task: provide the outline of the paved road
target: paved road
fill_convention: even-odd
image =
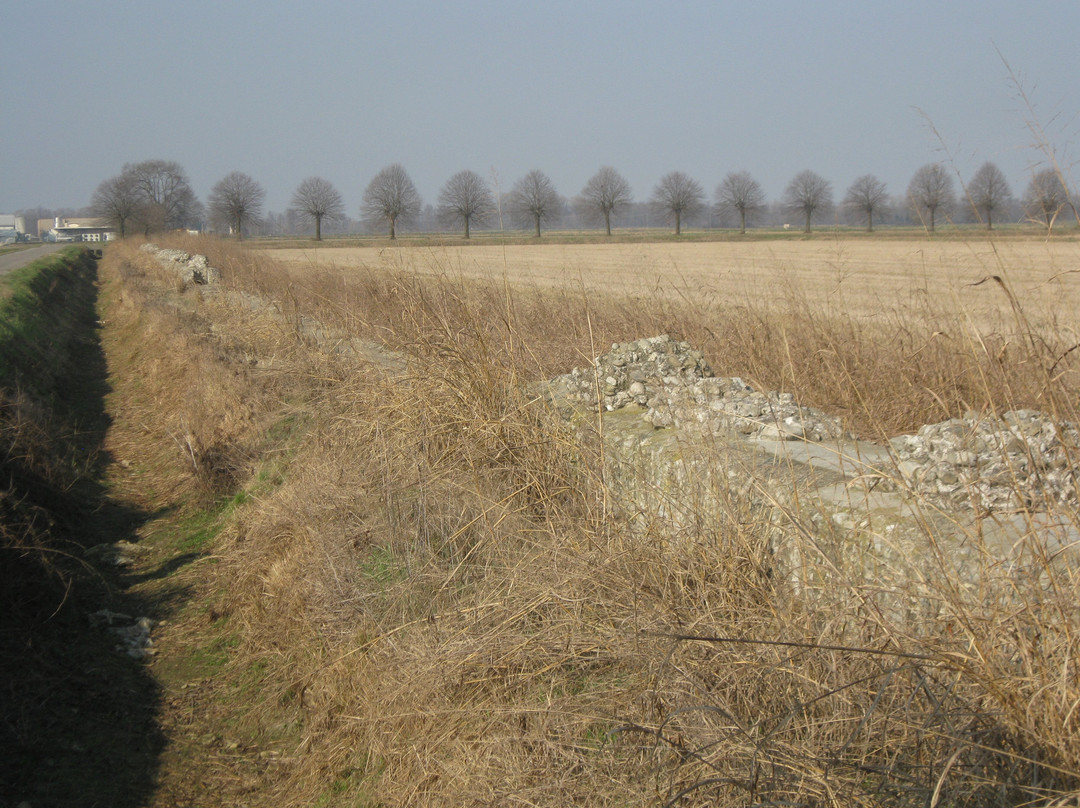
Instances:
[[[5,274],[32,261],[70,245],[50,243],[18,251],[0,255],[0,276]]]

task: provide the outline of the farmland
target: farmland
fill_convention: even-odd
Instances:
[[[928,239],[918,236],[850,237],[821,234],[814,237],[711,242],[553,243],[451,246],[422,244],[335,247],[327,245],[273,249],[273,257],[299,276],[312,269],[351,273],[361,269],[396,270],[481,280],[505,280],[518,286],[585,290],[595,298],[658,297],[693,300],[696,304],[722,308],[733,304],[800,303],[862,317],[877,316],[890,309],[952,308],[987,326],[1010,308],[1007,298],[992,284],[973,285],[993,274],[1003,276],[1030,311],[1044,321],[1071,326],[1080,310],[1080,286],[1074,274],[1078,249],[1076,241],[1033,236],[989,238],[981,231],[963,239]]]

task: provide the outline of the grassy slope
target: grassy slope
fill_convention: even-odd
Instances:
[[[215,539],[251,495],[275,481],[268,475],[260,484],[255,473],[271,474],[256,459],[286,438],[289,430],[273,431],[279,394],[289,389],[289,383],[257,385],[238,345],[226,345],[211,335],[197,307],[187,305],[168,278],[156,273],[151,260],[140,253],[130,256],[122,245],[112,248],[102,263],[104,282],[105,349],[110,366],[112,424],[106,446],[118,461],[106,477],[112,497],[137,504],[153,515],[139,531],[141,553],[123,582],[130,596],[152,605],[157,654],[148,666],[162,694],[157,720],[164,738],[158,763],[157,781],[146,805],[232,805],[253,799],[276,759],[266,754],[267,738],[239,728],[258,677],[231,678],[223,673],[238,644],[238,630],[219,604],[230,583],[216,572]]]

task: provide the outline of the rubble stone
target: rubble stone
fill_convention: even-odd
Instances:
[[[591,368],[578,368],[551,381],[549,391],[556,398],[608,412],[630,407],[640,407],[643,419],[655,429],[671,427],[762,441],[826,441],[851,439],[838,418],[799,404],[791,393],[755,390],[738,377],[716,377],[700,350],[664,335],[613,345],[609,352],[595,359]],[[898,486],[953,507],[974,508],[984,512],[1036,508],[1077,502],[1077,475],[1071,459],[1080,443],[1080,432],[1074,424],[1058,421],[1036,410],[1015,410],[998,417],[969,412],[962,417],[922,426],[914,435],[900,435],[888,441],[894,464],[881,470],[885,487],[895,491]]]
[[[191,254],[181,250],[159,248],[156,244],[149,243],[142,245],[141,249],[154,256],[161,265],[178,273],[185,284],[206,285],[214,285],[219,283],[221,279],[220,270],[210,266],[206,256],[199,254]]]

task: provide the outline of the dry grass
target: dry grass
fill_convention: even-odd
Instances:
[[[968,284],[992,273],[1007,280],[931,296],[928,276],[955,264],[947,250],[921,259],[922,273],[878,296],[849,290],[872,257],[842,243],[799,242],[794,249],[833,251],[806,285],[798,256],[738,256],[728,274],[742,274],[738,295],[698,275],[725,245],[537,246],[523,258],[509,248],[388,250],[361,267],[323,258],[284,268],[266,255],[214,242],[190,242],[187,248],[209,253],[233,291],[250,290],[276,303],[260,313],[235,297],[209,296],[189,309],[217,365],[232,372],[265,373],[267,399],[255,410],[292,416],[294,427],[271,456],[282,480],[238,509],[219,544],[218,603],[241,637],[228,674],[240,682],[257,667],[259,686],[235,712],[243,732],[280,739],[281,765],[260,786],[264,805],[1010,805],[1056,801],[1080,786],[1078,635],[1075,570],[1048,558],[1033,535],[1023,578],[986,556],[975,581],[960,577],[928,529],[924,553],[938,567],[928,580],[838,573],[823,537],[810,524],[769,522],[759,504],[721,487],[703,497],[693,531],[647,513],[632,525],[611,513],[603,442],[569,430],[528,393],[528,383],[585,363],[613,342],[667,331],[702,345],[717,370],[795,392],[799,400],[842,410],[862,433],[881,435],[972,409],[1029,405],[1071,416],[1076,394],[1072,311],[1057,308],[1073,246],[1042,245],[1050,265],[1019,257],[1029,244],[960,245],[975,261],[949,277]],[[226,417],[240,403],[199,365],[200,445],[235,444],[257,417]],[[794,589],[769,554],[775,542],[797,546],[828,587]],[[404,357],[403,367],[328,348],[349,339],[379,342]],[[144,257],[122,245],[109,248],[112,273],[145,264]],[[315,342],[304,316],[317,318],[333,338]],[[970,318],[964,294],[977,295],[988,313]],[[761,294],[766,263],[781,280]],[[1023,296],[1055,287],[1044,306]],[[597,268],[596,255],[609,262],[610,279]]]
[[[1069,354],[1080,341],[1080,295],[1072,268],[1076,244],[1025,237],[999,241],[978,234],[975,242],[883,238],[790,240],[737,243],[539,245],[495,247],[275,250],[271,255],[288,267],[292,293],[313,295],[308,302],[352,322],[361,320],[392,342],[398,319],[412,310],[396,300],[403,284],[419,285],[425,277],[487,297],[482,305],[516,328],[531,328],[526,338],[533,360],[517,371],[549,376],[584,364],[611,343],[664,332],[683,337],[706,351],[718,375],[742,375],[763,388],[797,392],[800,401],[846,416],[855,431],[874,438],[906,432],[969,410],[1029,407],[1052,410],[1050,379],[1069,388],[1077,386]]]
[[[811,238],[707,242],[434,246],[320,247],[271,250],[271,255],[300,282],[312,272],[329,271],[347,276],[389,270],[484,281],[506,281],[516,287],[560,290],[578,289],[603,301],[610,298],[661,299],[684,302],[687,298],[718,311],[730,306],[772,306],[795,302],[808,304],[817,311],[847,314],[873,320],[889,312],[923,314],[927,309],[960,314],[981,328],[994,328],[1011,319],[1008,303],[994,290],[974,285],[989,275],[1000,274],[1033,312],[1050,323],[1075,326],[1080,294],[1074,281],[1076,241],[1062,238],[1050,240],[1032,236],[1001,237],[975,231],[962,240],[826,235]]]
[[[246,481],[260,460],[257,443],[270,401],[275,410],[292,385],[287,374],[259,368],[250,361],[256,355],[273,357],[281,345],[269,337],[258,316],[248,317],[244,334],[214,339],[211,319],[216,313],[213,301],[185,301],[178,307],[169,295],[180,289],[175,279],[163,271],[148,255],[131,249],[117,267],[122,276],[108,302],[107,322],[113,347],[109,357],[111,374],[141,379],[125,391],[125,428],[112,430],[112,450],[123,457],[138,457],[145,461],[139,479],[129,481],[121,474],[115,482],[118,494],[138,500],[146,498],[146,492],[166,503],[188,502],[195,507],[205,506],[236,490],[241,481]],[[152,453],[141,447],[155,447]]]

